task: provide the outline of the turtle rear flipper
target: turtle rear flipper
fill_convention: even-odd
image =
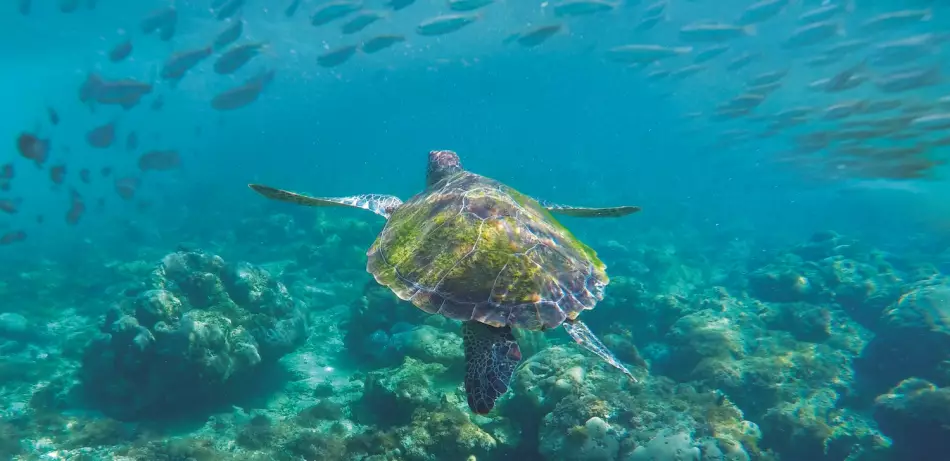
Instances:
[[[258,184],[248,184],[251,189],[265,197],[274,200],[287,202],[305,206],[325,207],[330,206],[337,206],[358,208],[371,211],[388,219],[394,210],[404,202],[397,197],[388,195],[370,194],[342,197],[315,197],[309,196]]]
[[[552,213],[576,217],[594,218],[607,217],[621,217],[638,212],[642,209],[637,206],[597,207],[599,208],[585,207],[580,207],[557,204],[544,201],[539,201],[540,205],[547,210]]]
[[[574,320],[568,319],[563,322],[563,326],[567,332],[574,340],[578,344],[597,355],[610,364],[618,369],[635,382],[639,382],[633,375],[609,350],[590,330],[584,323],[578,320]]]
[[[468,403],[472,411],[478,414],[487,414],[492,410],[498,398],[508,391],[511,378],[522,357],[521,352],[510,327],[494,327],[475,321],[463,322],[462,330],[466,365],[466,372],[464,382]]]

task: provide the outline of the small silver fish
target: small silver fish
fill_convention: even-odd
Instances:
[[[645,78],[649,81],[658,81],[664,79],[668,77],[673,73],[669,70],[659,69],[661,70],[652,71],[646,74]]]
[[[435,36],[442,35],[457,31],[466,26],[476,21],[481,17],[477,14],[448,14],[426,20],[417,26],[416,30],[419,35],[428,36]]]
[[[685,78],[699,73],[707,69],[706,65],[691,64],[676,70],[670,73],[670,78],[674,80],[681,80]]]
[[[938,131],[950,129],[950,113],[939,113],[922,116],[911,121],[911,127],[927,131]]]
[[[229,111],[244,107],[257,100],[262,92],[272,81],[274,77],[274,70],[269,70],[249,80],[240,86],[230,89],[218,94],[212,99],[211,104],[212,108],[221,111]]]
[[[772,71],[759,74],[752,77],[746,84],[751,87],[766,85],[770,85],[782,81],[788,73],[787,69],[779,71]]]
[[[366,11],[358,14],[343,25],[341,29],[342,33],[347,35],[359,32],[361,31],[370,25],[384,18],[384,14],[380,12],[370,11]]]
[[[828,55],[841,56],[860,50],[866,47],[870,44],[870,40],[860,39],[853,39],[839,42],[827,48],[824,53]]]
[[[737,24],[745,26],[760,23],[777,16],[790,2],[790,0],[761,0],[746,8],[737,20]]]
[[[789,37],[782,43],[782,48],[791,49],[805,47],[821,43],[833,37],[845,34],[840,24],[836,22],[828,21],[814,23],[794,29]]]
[[[616,62],[631,64],[645,64],[690,53],[693,47],[670,47],[658,45],[648,45],[632,44],[614,47],[608,50],[606,55],[607,59]]]
[[[563,26],[560,24],[554,24],[550,25],[544,25],[535,27],[517,35],[516,41],[520,45],[526,47],[532,47],[537,46],[544,42],[557,33],[562,30]]]
[[[360,10],[362,7],[362,2],[354,0],[334,0],[320,6],[315,12],[311,18],[311,25],[316,26],[324,25]]]
[[[109,58],[111,62],[119,62],[125,60],[132,52],[133,48],[131,40],[127,39],[115,46],[109,53]]]
[[[261,42],[244,44],[232,48],[218,57],[213,66],[214,73],[225,75],[233,73],[242,67],[259,54],[266,45]]]
[[[412,5],[416,0],[388,0],[385,6],[391,8],[395,11],[398,11]]]
[[[449,9],[453,11],[462,12],[472,11],[486,7],[494,3],[494,0],[449,0],[448,3]]]
[[[913,26],[925,21],[931,21],[933,14],[930,8],[921,10],[905,10],[882,14],[874,17],[861,24],[860,28],[864,33],[880,32]]]
[[[159,32],[159,36],[160,40],[166,42],[170,40],[174,37],[176,30],[176,25],[174,20],[161,28]]]
[[[247,0],[231,0],[215,10],[215,18],[219,20],[223,20],[227,19],[231,17],[239,11],[245,4]]]
[[[871,101],[863,108],[862,113],[867,114],[873,114],[890,111],[899,108],[903,104],[901,100],[895,99],[889,99],[885,100],[879,100]]]
[[[174,23],[177,17],[177,12],[174,7],[168,6],[170,7],[163,8],[153,11],[142,20],[140,24],[140,28],[143,34],[149,35],[162,28],[167,27],[170,23]]]
[[[839,3],[826,5],[804,12],[799,16],[798,21],[804,25],[831,20],[840,13],[853,9],[850,2],[847,5]]]
[[[942,83],[943,78],[941,73],[940,66],[938,65],[928,68],[918,68],[896,72],[885,76],[878,80],[876,84],[879,90],[885,93],[894,93],[903,92],[926,87],[934,86]]]
[[[781,82],[772,82],[770,83],[747,86],[747,90],[751,93],[757,94],[766,95],[770,94],[782,86]]]
[[[555,15],[560,17],[571,16],[581,16],[604,12],[611,11],[618,7],[618,3],[602,0],[564,0],[552,6]]]
[[[356,45],[345,45],[329,50],[317,57],[317,64],[323,67],[333,67],[338,66],[344,63],[354,56],[358,48]]]
[[[706,62],[715,58],[727,52],[730,48],[728,45],[716,45],[702,50],[697,53],[694,58],[694,63],[698,64]]]
[[[240,19],[237,19],[233,24],[222,31],[217,35],[213,43],[213,47],[220,50],[226,47],[238,39],[242,35],[244,22]]]
[[[867,101],[859,100],[857,101],[848,101],[833,105],[826,109],[823,118],[826,120],[838,120],[849,117],[863,110],[864,107]]]
[[[382,35],[376,36],[364,42],[361,47],[363,52],[369,54],[375,53],[401,42],[403,42],[407,39],[401,35],[393,35]]]
[[[646,7],[643,12],[642,11],[643,16],[656,16],[661,14],[664,12],[668,2],[666,0],[662,0],[657,2]]]
[[[301,4],[302,0],[292,0],[291,2],[285,10],[284,13],[286,17],[293,17]]]
[[[939,44],[943,41],[943,37],[936,34],[922,34],[902,39],[886,42],[875,46],[871,52],[870,59],[871,64],[877,66],[888,66],[905,65],[913,61],[930,56],[938,54],[940,50]]]
[[[711,42],[722,42],[756,34],[756,29],[752,26],[740,26],[724,23],[698,22],[682,27],[679,32],[679,38],[683,41],[692,43]]]
[[[186,72],[208,57],[212,54],[213,50],[211,46],[182,52],[172,55],[164,64],[160,73],[161,77],[166,80],[178,80],[182,78]]]
[[[645,31],[653,29],[654,27],[665,19],[665,15],[661,14],[660,15],[645,17],[635,26],[635,30],[640,31]]]
[[[833,93],[847,90],[855,88],[867,80],[866,76],[859,75],[859,73],[866,68],[866,61],[862,61],[857,64],[847,68],[829,79],[823,87],[822,90],[826,92]]]
[[[788,109],[782,111],[774,116],[778,119],[786,119],[801,118],[806,117],[815,111],[814,107],[802,106],[804,107],[795,107]]]
[[[747,66],[760,57],[759,53],[745,52],[728,62],[725,68],[728,71],[736,71],[741,69]]]

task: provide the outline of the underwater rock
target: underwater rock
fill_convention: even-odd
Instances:
[[[588,439],[585,430],[573,430],[595,417],[605,422],[612,411],[606,400],[614,395],[616,380],[608,386],[600,387],[596,385],[609,383],[607,374],[596,372],[597,380],[588,379],[593,371],[588,369],[591,363],[590,358],[579,351],[561,346],[553,346],[534,355],[517,370],[513,382],[513,392],[499,401],[500,414],[508,418],[525,432],[524,438],[537,431],[538,449],[544,459],[555,460],[581,459],[593,452],[609,454],[615,460],[619,449],[618,435],[614,432],[595,439]],[[596,419],[591,423],[592,427],[603,428]],[[594,435],[603,435],[599,429]]]
[[[752,272],[749,277],[749,289],[754,296],[765,302],[789,303],[804,302],[819,305],[836,305],[865,327],[874,329],[884,308],[895,301],[899,295],[903,281],[883,253],[866,248],[833,232],[823,232],[815,235],[810,242],[793,247],[786,253],[780,255],[768,264]]]
[[[622,362],[633,364],[639,367],[647,368],[648,364],[635,344],[632,335],[624,332],[619,334],[615,333],[609,333],[602,336],[602,341],[608,349],[612,351],[617,358]]]
[[[886,307],[898,299],[903,282],[890,264],[882,259],[872,259],[862,262],[840,256],[832,256],[819,262],[823,284],[829,289],[832,296],[831,300],[836,303],[855,320],[868,328],[875,329],[881,314]]]
[[[700,441],[701,457],[701,461],[750,461],[751,457],[746,451],[741,444],[727,440],[718,440],[714,438],[706,438]]]
[[[620,443],[618,435],[602,417],[593,416],[580,425],[573,427],[565,437],[557,437],[547,436],[542,440],[540,449],[542,456],[549,460],[579,461],[616,460],[620,450]]]
[[[772,303],[767,314],[761,316],[770,329],[787,331],[793,335],[797,340],[811,342],[822,342],[832,337],[831,331],[834,315],[830,310],[822,306],[805,303]]]
[[[770,410],[786,403],[793,402],[820,389],[830,389],[845,395],[851,392],[854,381],[854,373],[852,367],[853,351],[838,349],[828,344],[820,344],[797,341],[788,332],[753,330],[746,334],[752,334],[760,339],[745,342],[750,345],[746,356],[737,361],[705,360],[698,365],[691,376],[700,380],[704,385],[721,390],[742,409],[748,419],[758,421]]]
[[[122,300],[104,316],[99,335],[91,340],[84,350],[80,375],[82,390],[94,405],[106,413],[120,419],[151,418],[195,410],[196,402],[206,403],[225,399],[231,386],[237,386],[263,364],[272,363],[304,342],[308,332],[303,305],[289,295],[285,287],[262,269],[243,263],[228,265],[219,257],[198,252],[178,252],[166,256],[151,275],[147,290]]]
[[[858,363],[860,369],[868,378],[866,385],[879,392],[909,377],[919,377],[930,381],[941,387],[950,386],[950,280],[940,278],[917,283],[908,288],[906,293],[885,311],[877,334],[864,350]]]
[[[692,440],[689,434],[685,433],[675,433],[667,432],[658,435],[646,444],[636,448],[625,461],[700,461],[700,448]]]
[[[508,408],[511,408],[510,416],[514,418],[523,417],[537,422],[546,414],[554,410],[561,399],[570,395],[575,389],[584,385],[587,374],[583,366],[589,362],[588,358],[579,352],[559,346],[553,346],[538,353],[518,368],[512,381],[513,390],[510,404],[504,396],[501,401],[502,413],[509,414]]]
[[[593,416],[568,430],[566,434],[558,434],[549,430],[543,431],[539,444],[539,451],[546,460],[570,461],[617,460],[620,452],[620,435],[608,425],[604,419],[598,416]],[[542,425],[547,428],[553,427],[558,425],[549,421],[557,418],[554,414],[549,414]]]
[[[159,321],[169,323],[179,320],[182,309],[182,303],[174,294],[166,290],[149,290],[139,295],[136,299],[134,305],[135,312],[134,317],[148,328],[152,328]]]
[[[892,439],[896,460],[935,461],[945,460],[950,450],[950,388],[945,387],[939,388],[931,383],[921,379],[911,378],[902,382],[888,393],[880,396],[876,399],[874,407],[874,417],[883,433]]]
[[[409,425],[399,431],[410,443],[403,442],[403,450],[407,460],[418,461],[459,459],[504,459],[504,453],[500,452],[499,444],[496,439],[473,422],[469,412],[447,403],[443,403],[433,409],[420,408],[416,410]]]
[[[31,326],[29,321],[23,315],[15,313],[6,312],[0,314],[0,338],[19,340],[27,339],[35,335],[31,331]]]
[[[835,430],[828,422],[828,413],[833,407],[836,396],[833,391],[824,391],[805,399],[794,402],[781,404],[767,412],[761,423],[763,433],[762,446],[798,459],[820,460],[838,458],[826,458],[825,449]]]
[[[697,390],[688,384],[677,384],[666,378],[647,375],[639,385],[631,386],[623,380],[618,380],[613,370],[593,365],[586,353],[562,346],[552,346],[530,358],[516,372],[511,396],[500,399],[500,414],[522,429],[524,440],[532,440],[532,433],[537,433],[537,451],[547,460],[627,460],[638,445],[644,445],[658,434],[671,428],[690,434],[702,429],[703,434],[712,434],[723,447],[722,452],[744,453],[746,444],[754,449],[760,435],[754,424],[744,419],[742,413],[728,399],[717,393]]]
[[[444,365],[421,362],[410,357],[406,357],[403,363],[398,367],[370,372],[366,379],[363,394],[359,403],[360,409],[359,414],[360,420],[386,427],[404,425],[411,422],[413,413],[420,408],[435,408],[438,404],[440,395],[436,383],[442,373],[448,371]]]
[[[761,268],[754,270],[749,276],[749,289],[753,296],[765,302],[802,302],[821,303],[830,299],[830,295],[820,283],[822,279],[819,274],[817,265],[812,262],[808,263],[793,255],[784,255],[775,261]]]
[[[670,364],[668,372],[672,376],[688,380],[698,366],[705,362],[704,366],[709,366],[708,362],[713,361],[727,363],[745,356],[744,343],[736,325],[727,317],[709,310],[705,310],[681,317],[670,330],[667,336],[671,348],[669,360]]]
[[[5,312],[5,313],[0,314],[0,335],[8,336],[9,335],[24,335],[29,329],[29,321],[21,314]]]
[[[391,346],[404,355],[429,363],[439,363],[447,367],[451,370],[460,370],[464,368],[464,350],[461,337],[456,334],[450,333],[428,325],[423,325],[409,330],[392,334],[390,341]]]

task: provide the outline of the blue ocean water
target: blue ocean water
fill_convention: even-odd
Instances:
[[[0,93],[8,109],[0,115],[0,134],[10,141],[1,152],[0,241],[0,459],[131,459],[616,460],[943,460],[947,449],[950,338],[950,204],[946,170],[950,104],[946,62],[950,7],[938,1],[804,0],[706,0],[416,1],[398,11],[391,3],[302,0],[295,15],[286,15],[291,1],[9,0],[0,19]],[[246,187],[258,183],[317,196],[390,194],[405,200],[424,190],[429,151],[457,151],[463,167],[541,200],[579,207],[641,206],[643,211],[619,218],[557,217],[563,225],[599,253],[611,279],[600,304],[580,316],[640,381],[634,384],[559,331],[518,336],[522,358],[493,413],[475,416],[466,403],[464,348],[457,320],[425,313],[380,287],[366,271],[366,253],[387,221],[364,210],[302,207],[266,200]],[[261,53],[231,75],[217,74],[213,64],[228,51],[217,49],[175,80],[162,76],[174,54],[203,48],[239,20],[244,30],[234,44],[264,43]],[[269,71],[275,74],[254,102],[231,112],[212,107],[213,98]],[[96,100],[121,78],[151,86],[148,93],[128,109]],[[400,39],[376,54],[359,50],[339,66],[322,65],[318,57],[341,46],[358,46],[385,33]],[[785,45],[810,15],[832,32],[806,46]],[[420,24],[450,15],[472,23],[434,37],[419,33]],[[361,10],[315,27],[310,20],[319,10],[342,3]],[[143,32],[143,19],[174,10],[174,32]],[[553,36],[531,48],[516,39],[545,24],[560,27]],[[366,11],[382,18],[356,34],[343,34],[341,26]],[[93,146],[90,132],[113,122],[116,138],[105,149]],[[125,39],[134,47],[127,59],[111,63],[109,53]],[[143,154],[158,152],[173,168],[143,167]],[[696,55],[713,46],[729,46],[722,55],[695,65]],[[91,101],[79,98],[91,75],[102,80]],[[769,89],[748,83],[768,72],[781,74]],[[620,63],[611,50],[627,45],[640,46]],[[917,75],[902,91],[889,90],[886,82]],[[689,27],[708,29],[702,41],[683,36]],[[228,19],[216,19],[227,4],[238,8]]]

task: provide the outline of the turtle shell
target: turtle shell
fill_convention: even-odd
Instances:
[[[444,180],[406,202],[394,212],[368,253],[367,269],[379,283],[390,288],[395,294],[427,312],[465,321],[474,320],[490,325],[542,330],[559,325],[567,318],[575,318],[581,311],[592,308],[601,300],[608,281],[604,264],[592,249],[579,241],[536,201],[496,181],[468,172],[461,172]]]

